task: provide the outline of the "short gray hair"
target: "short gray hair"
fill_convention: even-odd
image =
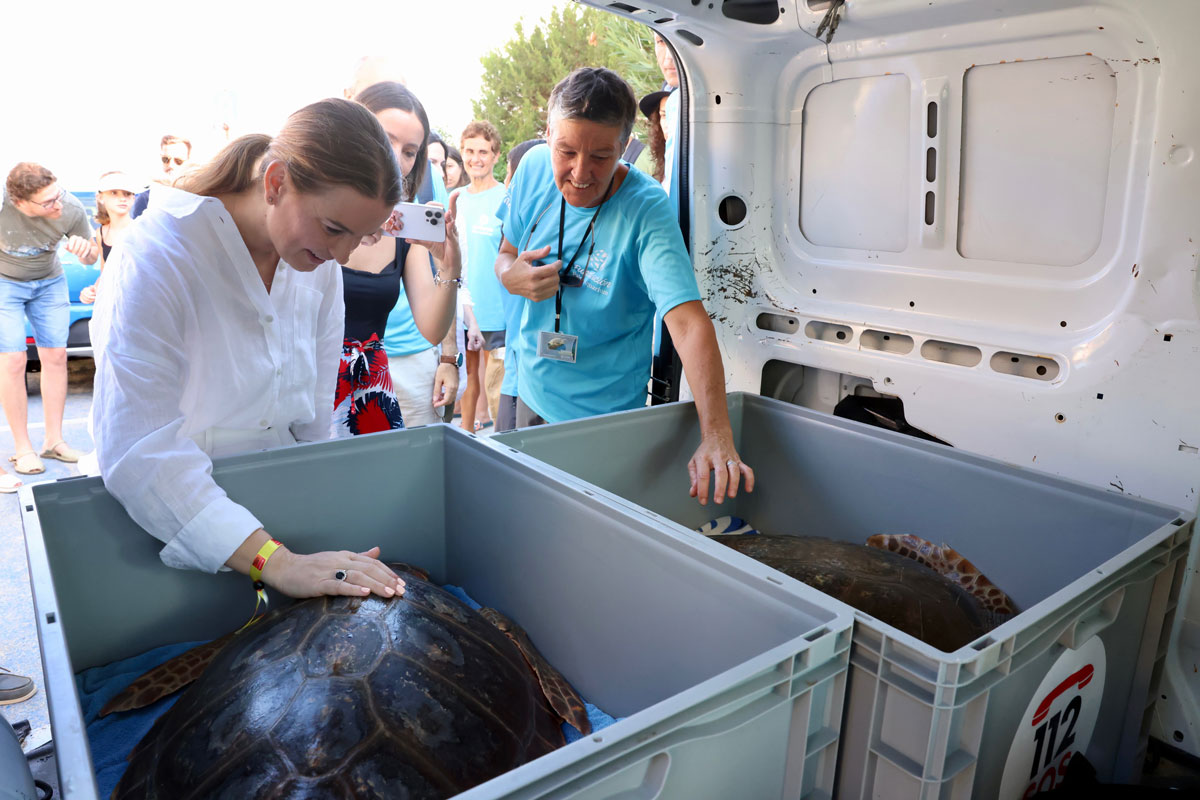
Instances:
[[[553,129],[558,121],[564,119],[582,119],[619,128],[622,134],[622,142],[627,142],[631,135],[637,112],[637,100],[629,84],[615,72],[604,68],[583,67],[575,70],[555,86],[549,98],[547,124],[549,129]]]

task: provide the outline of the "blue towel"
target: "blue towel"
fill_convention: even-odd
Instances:
[[[127,756],[141,739],[148,733],[154,722],[176,702],[180,694],[169,696],[145,708],[98,718],[99,711],[109,700],[147,671],[204,642],[190,642],[160,647],[129,659],[82,671],[75,676],[101,799],[110,797],[128,765]],[[593,705],[585,702],[594,732],[618,721]],[[475,610],[482,608],[459,587],[446,585],[445,589]],[[562,727],[567,744],[584,736],[572,726],[563,722]]]
[[[107,702],[144,673],[204,642],[190,642],[160,647],[132,658],[83,671],[75,677],[101,799],[110,797],[128,765],[126,758],[133,748],[148,732],[156,720],[177,701],[179,694],[164,698],[145,708],[99,718],[99,711]]]
[[[706,536],[729,535],[755,535],[759,533],[753,526],[737,516],[722,516],[700,526],[695,530]]]

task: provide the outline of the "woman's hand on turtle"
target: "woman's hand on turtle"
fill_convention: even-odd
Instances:
[[[703,437],[700,445],[690,460],[688,467],[691,482],[689,496],[698,499],[702,506],[707,504],[711,478],[714,501],[719,504],[727,497],[736,497],[740,484],[744,481],[744,491],[753,492],[755,476],[750,466],[742,462],[732,442],[722,436],[708,435]]]
[[[263,567],[263,582],[290,597],[303,598],[325,595],[363,596],[371,593],[387,598],[404,594],[405,582],[378,559],[379,547],[360,553],[345,551],[327,551],[310,554],[297,554],[282,548]]]

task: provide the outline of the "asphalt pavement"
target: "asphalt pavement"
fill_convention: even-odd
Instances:
[[[0,665],[18,674],[32,677],[37,685],[37,692],[31,699],[16,704],[0,706],[0,715],[12,723],[27,719],[33,730],[25,745],[26,749],[49,738],[49,723],[27,560],[17,494],[0,494]],[[87,420],[91,404],[94,363],[91,359],[72,359],[69,363],[69,382],[63,429],[64,438],[72,447],[83,452],[91,449],[92,441],[88,433]],[[26,375],[29,394],[29,434],[35,447],[42,447],[44,433],[39,374],[35,372]],[[21,476],[26,485],[80,474],[75,465],[44,458],[46,472],[35,476]],[[0,461],[10,473],[13,467],[7,460],[14,450],[12,431],[0,416]]]

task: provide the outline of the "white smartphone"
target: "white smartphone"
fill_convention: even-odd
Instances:
[[[395,205],[395,210],[401,213],[403,228],[395,235],[399,237],[417,241],[440,242],[445,242],[445,211],[441,206],[402,202]]]

